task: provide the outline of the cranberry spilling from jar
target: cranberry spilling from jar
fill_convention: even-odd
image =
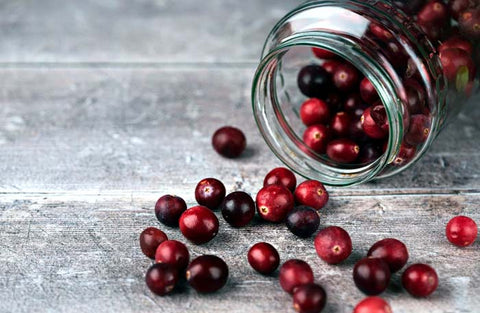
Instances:
[[[258,272],[262,274],[267,275],[272,273],[278,268],[280,261],[280,257],[278,252],[271,244],[264,242],[259,242],[250,248],[248,252],[248,261],[252,268]]]
[[[187,208],[185,201],[181,198],[177,196],[165,195],[158,199],[155,206],[155,213],[158,220],[162,223],[168,226],[174,227],[178,227],[179,219],[181,215]]]
[[[297,182],[294,173],[288,169],[283,167],[279,167],[270,171],[266,176],[264,180],[263,186],[274,185],[281,185],[293,192],[295,190]]]
[[[354,309],[353,313],[391,313],[393,312],[389,304],[383,299],[379,297],[373,296],[366,298],[357,304]]]
[[[416,297],[426,297],[433,293],[436,289],[438,285],[438,277],[436,272],[431,266],[424,264],[413,264],[406,269],[402,276],[402,284],[405,289],[412,295]]]
[[[168,240],[167,235],[162,231],[158,229],[153,227],[149,227],[142,232],[139,239],[141,249],[144,254],[149,258],[154,259],[156,250],[159,245],[164,241]]]
[[[158,295],[163,296],[169,293],[173,290],[179,279],[177,270],[169,264],[163,263],[158,263],[151,266],[146,273],[145,280],[148,287],[152,292]]]
[[[240,129],[233,127],[229,126],[225,126],[217,130],[212,137],[212,145],[216,152],[225,157],[230,158],[234,158],[238,157],[242,154],[246,147],[246,138],[244,134]]]
[[[477,225],[474,220],[468,217],[464,216],[457,216],[450,220],[446,227],[446,235],[448,240],[453,244],[460,247],[465,247],[471,245],[475,242],[478,232]]]
[[[247,225],[253,218],[255,214],[255,204],[251,196],[246,193],[241,191],[237,191],[229,194],[225,198],[220,206],[222,214],[224,218],[231,226],[236,227],[242,227]]]
[[[188,265],[190,259],[190,255],[188,250],[186,246],[182,243],[178,241],[174,240],[167,240],[160,244],[157,249],[155,255],[155,261],[158,263],[165,263],[170,265],[176,269],[180,273],[184,271]]]
[[[300,204],[319,210],[323,208],[327,203],[329,199],[329,195],[323,184],[321,182],[314,180],[308,180],[298,185],[294,193],[295,201]]]
[[[213,210],[218,208],[218,207],[225,197],[226,191],[225,187],[222,182],[214,178],[207,178],[200,181],[197,185],[195,191],[195,198],[200,205],[205,206]]]
[[[310,207],[306,206],[298,206],[291,211],[287,216],[286,223],[288,229],[294,234],[302,238],[306,238],[310,236],[317,231],[320,223],[320,219],[317,211]]]
[[[389,283],[391,274],[389,268],[388,264],[382,259],[376,258],[364,258],[357,262],[354,267],[353,274],[354,281],[356,286],[363,292],[368,295],[375,295],[379,294],[384,291],[387,287]]]
[[[396,239],[392,238],[386,238],[375,243],[369,250],[367,254],[368,257],[379,258],[385,261],[389,267],[392,274],[400,270],[407,263],[409,256],[407,248],[404,243]]]
[[[185,211],[182,215],[180,219],[180,229],[182,233],[187,239],[196,244],[202,244],[207,242],[213,239],[217,235],[219,227],[219,222],[217,217],[211,210],[206,207],[202,206],[195,206]]]
[[[256,203],[258,212],[261,218],[267,221],[274,222],[278,223],[284,221],[288,213],[293,209],[294,203],[294,199],[292,193],[286,188],[280,185],[270,185],[261,189],[258,193],[256,199]]]
[[[293,299],[294,304],[293,305],[295,310],[299,313],[317,313],[321,312],[324,308],[326,304],[327,296],[325,291],[319,284],[309,284],[301,285],[294,290]]]
[[[279,279],[282,289],[291,294],[295,291],[295,288],[302,285],[309,284],[313,283],[314,277],[313,272],[310,266],[304,261],[296,259],[292,259],[287,261],[281,266],[280,270]]]
[[[342,228],[335,226],[330,226],[320,231],[315,238],[314,243],[315,248],[318,255],[321,259],[330,264],[337,264],[347,259],[350,255],[352,251],[352,242],[350,237],[348,233]]]
[[[214,255],[202,255],[193,260],[188,267],[186,273],[186,279],[190,286],[200,293],[209,293],[214,292],[222,288],[227,283],[229,272],[228,267],[224,260]]]

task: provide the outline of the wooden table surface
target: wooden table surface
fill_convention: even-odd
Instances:
[[[312,239],[297,239],[282,226],[256,222],[244,229],[232,229],[220,218],[220,232],[214,240],[202,246],[187,244],[193,256],[210,252],[226,259],[231,271],[229,282],[221,291],[210,295],[200,295],[185,286],[167,298],[154,296],[145,286],[144,274],[151,263],[139,251],[138,236],[146,226],[159,226],[171,238],[183,240],[178,230],[161,226],[154,217],[153,206],[159,196],[168,193],[180,195],[192,206],[195,202],[193,190],[199,179],[216,176],[226,184],[227,191],[244,190],[254,195],[261,187],[264,175],[272,168],[281,165],[264,143],[254,123],[249,99],[251,81],[264,39],[275,22],[301,1],[291,0],[222,0],[42,1],[17,0],[0,2],[0,312],[293,312],[291,297],[282,291],[276,278],[255,274],[246,261],[246,252],[253,243],[265,240],[278,247],[282,260],[301,257],[312,265],[317,281],[326,288],[329,297],[326,312],[349,312],[365,296],[354,286],[351,276],[353,265],[375,241],[387,237],[395,237],[405,242],[410,250],[410,263],[423,262],[430,264],[437,270],[441,281],[437,292],[427,299],[414,299],[400,288],[398,273],[383,296],[390,301],[395,313],[420,312],[480,312],[480,242],[462,250],[447,243],[444,233],[445,224],[455,215],[466,214],[480,222],[480,104],[470,106],[441,135],[425,157],[413,168],[391,179],[344,189],[330,187],[331,199],[321,217],[321,225],[338,225],[350,232],[354,245],[354,254],[341,266],[328,266],[315,255]],[[248,152],[238,160],[226,160],[217,155],[210,146],[211,133],[225,123],[241,127],[248,137]]]

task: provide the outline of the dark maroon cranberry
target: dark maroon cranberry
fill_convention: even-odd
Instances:
[[[379,297],[373,296],[366,298],[357,304],[354,309],[353,313],[391,313],[393,312],[389,304],[383,299]]]
[[[196,200],[200,205],[205,206],[212,210],[217,209],[225,197],[226,191],[224,184],[220,181],[214,178],[205,178],[200,181],[197,185],[195,189],[195,196]]]
[[[375,102],[379,99],[379,96],[375,88],[368,78],[365,77],[360,83],[360,93],[361,97],[365,102],[369,104],[373,104]]]
[[[382,156],[382,148],[378,143],[374,142],[368,142],[363,145],[362,145],[360,154],[358,159],[358,163],[363,164],[369,164],[375,161]]]
[[[381,104],[377,104],[377,105],[372,106],[370,112],[371,117],[374,121],[384,132],[388,132],[389,130],[389,126],[388,119],[385,107]]]
[[[315,98],[323,98],[328,92],[331,86],[331,82],[330,75],[326,72],[324,68],[318,65],[308,65],[301,69],[298,75],[297,79],[297,83],[300,90],[305,96]]]
[[[314,47],[313,46],[312,51],[317,58],[324,59],[331,59],[336,57],[336,54],[328,50],[320,48]]]
[[[460,15],[459,22],[459,26],[461,31],[465,34],[471,38],[476,40],[480,38],[480,7],[479,7],[465,11]]]
[[[222,288],[226,283],[228,278],[229,272],[227,264],[219,257],[212,255],[202,255],[193,260],[188,267],[186,273],[186,278],[191,287],[193,287],[197,292],[204,293],[209,293],[214,292]]]
[[[330,75],[333,75],[338,65],[342,64],[342,61],[333,59],[332,60],[328,60],[323,63],[322,66]]]
[[[338,139],[329,142],[327,146],[327,154],[329,158],[336,162],[341,163],[351,163],[355,161],[358,157],[360,153],[360,147],[356,143],[349,139]]]
[[[327,103],[321,100],[314,98],[312,98],[307,100],[301,105],[300,110],[300,117],[303,123],[307,126],[318,124],[323,124],[328,122],[330,118],[330,111]]]
[[[409,256],[407,248],[404,243],[396,239],[390,238],[386,238],[375,243],[369,250],[367,254],[368,257],[378,258],[382,259],[386,262],[389,267],[391,273],[394,273],[400,270],[407,263]]]
[[[255,214],[255,204],[251,196],[246,193],[241,191],[237,191],[229,194],[225,198],[220,206],[222,214],[224,218],[231,226],[236,227],[242,227],[248,224],[253,218]]]
[[[180,219],[179,223],[181,232],[187,239],[196,244],[200,244],[208,242],[216,236],[218,232],[219,226],[219,222],[215,214],[211,210],[204,206],[194,206],[183,213]]]
[[[413,146],[421,144],[427,140],[430,133],[431,121],[429,117],[425,115],[421,114],[411,115],[409,130],[405,136],[405,140],[408,144]]]
[[[324,308],[326,304],[327,296],[324,289],[320,285],[311,283],[313,284],[309,284],[298,286],[295,290],[293,295],[294,309],[299,313],[317,313],[321,312]]]
[[[259,214],[264,220],[272,222],[280,222],[284,221],[288,213],[293,209],[294,203],[293,195],[288,189],[283,186],[279,185],[270,185],[261,189],[258,193],[256,197],[256,201],[257,209]]]
[[[171,292],[174,288],[178,281],[178,274],[176,269],[169,264],[163,263],[158,263],[151,266],[148,270],[146,274],[145,280],[148,287],[152,292],[158,295],[162,296],[167,294]]]
[[[402,45],[396,41],[390,41],[382,44],[384,55],[397,71],[402,73],[406,70],[408,63],[408,59],[409,57]]]
[[[330,132],[328,128],[323,125],[319,124],[310,126],[304,131],[303,138],[304,143],[315,152],[321,154],[325,153],[327,144],[330,137]]]
[[[343,112],[337,112],[333,117],[330,123],[330,128],[332,136],[337,137],[344,137],[348,136],[350,127],[351,119],[351,118],[347,113]]]
[[[349,130],[349,138],[357,142],[365,142],[370,140],[370,138],[364,132],[361,120],[361,114],[360,117],[356,117],[352,122],[350,125]],[[361,150],[361,156],[363,153]]]
[[[415,146],[411,146],[407,144],[403,143],[400,147],[399,153],[397,155],[394,161],[393,160],[393,165],[398,166],[402,166],[407,164],[415,157],[416,153],[416,148]]]
[[[258,272],[262,274],[267,275],[272,273],[278,268],[280,261],[279,253],[273,246],[268,243],[264,242],[259,242],[254,245],[249,249],[248,254],[248,261],[252,268]]]
[[[452,83],[457,84],[457,80],[460,78],[466,82],[473,80],[475,73],[475,65],[469,53],[464,50],[455,48],[443,50],[440,54],[440,60],[442,64],[445,77]]]
[[[225,157],[230,158],[236,158],[242,154],[246,147],[246,138],[244,134],[240,129],[234,127],[226,126],[217,130],[214,134],[212,138],[212,145],[217,153]]]
[[[453,244],[460,247],[465,247],[471,245],[475,242],[478,233],[478,229],[475,221],[468,217],[464,216],[458,216],[451,219],[447,225],[446,230],[446,235],[448,240]]]
[[[165,195],[158,199],[155,206],[155,214],[158,220],[162,223],[168,226],[174,227],[178,227],[178,222],[181,215],[187,208],[185,201],[181,198],[176,196],[170,195]]]
[[[358,93],[352,93],[347,96],[343,104],[343,110],[351,114],[356,115],[356,111],[359,110],[364,111],[369,105],[367,104],[363,101]]]
[[[337,264],[347,259],[350,255],[352,251],[352,242],[350,237],[348,233],[342,228],[335,226],[330,226],[320,231],[317,235],[314,241],[315,248],[317,253],[320,258],[329,264]]]
[[[319,210],[325,206],[329,199],[329,195],[323,184],[321,182],[314,180],[308,180],[301,183],[295,190],[294,195],[296,203],[300,204]]]
[[[436,289],[438,285],[438,277],[436,272],[433,268],[428,265],[424,264],[413,264],[406,269],[402,276],[402,284],[405,289],[412,295],[416,297],[426,297],[433,293]]]
[[[374,22],[370,23],[369,28],[370,32],[376,37],[381,40],[387,42],[393,39],[394,38],[392,33],[376,23],[372,23]]]
[[[287,216],[286,223],[287,227],[291,232],[297,236],[304,238],[310,237],[314,233],[316,232],[318,228],[320,223],[320,219],[318,214],[316,210],[310,207],[306,206],[298,206],[293,209]]]
[[[158,246],[155,256],[155,261],[158,263],[165,263],[170,265],[174,267],[179,273],[184,271],[188,265],[190,257],[189,251],[186,246],[182,243],[178,241],[174,240],[167,240]]]
[[[471,55],[472,55],[473,49],[471,42],[460,37],[456,36],[454,36],[445,41],[439,46],[438,50],[440,53],[444,51],[449,49],[456,48],[461,49],[467,52]]]
[[[407,107],[410,115],[417,114],[421,113],[426,104],[425,91],[417,81],[413,79],[407,79],[404,83],[407,99]]]
[[[263,186],[274,185],[281,185],[293,192],[296,186],[296,178],[293,172],[286,168],[282,167],[278,167],[270,171],[266,176],[264,180]]]
[[[313,283],[314,279],[313,271],[309,265],[304,261],[297,259],[291,259],[282,264],[280,269],[279,278],[280,284],[283,290],[291,294],[293,293],[295,288],[301,285]]]
[[[141,249],[144,254],[151,259],[155,259],[155,252],[157,248],[160,244],[168,239],[166,234],[162,231],[158,229],[153,227],[149,227],[142,231],[139,240]]]
[[[475,7],[475,1],[469,0],[449,0],[448,3],[449,9],[452,16],[457,20],[460,18],[461,14],[469,9],[471,9]]]
[[[341,91],[350,91],[357,87],[360,75],[356,68],[348,63],[345,63],[338,66],[335,71],[333,77],[333,81],[336,87]]]
[[[341,109],[343,99],[342,98],[337,92],[331,92],[326,96],[325,100],[328,105],[330,109],[330,111],[337,111]]]
[[[375,295],[379,294],[384,291],[387,287],[389,283],[391,275],[388,265],[384,260],[377,258],[363,258],[356,263],[354,267],[353,273],[353,277],[355,284],[360,290],[366,294],[371,295]]]
[[[388,132],[384,130],[385,129],[378,125],[372,117],[372,107],[368,107],[364,112],[361,118],[361,121],[363,129],[366,135],[374,139],[380,139],[385,138],[388,134]]]
[[[434,0],[427,3],[420,11],[417,15],[417,22],[421,25],[436,26],[440,26],[445,25],[449,18],[449,12],[448,8],[445,3],[440,0]]]
[[[409,14],[413,14],[418,12],[424,4],[426,0],[394,0],[393,2],[397,8],[402,9],[405,13]]]

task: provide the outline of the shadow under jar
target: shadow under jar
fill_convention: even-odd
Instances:
[[[466,8],[461,12],[452,13],[453,2],[433,1],[310,1],[293,10],[274,27],[267,39],[253,83],[252,98],[255,119],[261,132],[272,151],[288,166],[300,175],[319,180],[328,185],[346,186],[391,176],[408,168],[424,154],[444,126],[467,102],[478,100],[478,78],[475,67],[479,53],[480,25],[480,0],[478,7]],[[320,114],[317,124],[311,125],[315,118],[304,114]],[[314,105],[324,102],[317,113]]]

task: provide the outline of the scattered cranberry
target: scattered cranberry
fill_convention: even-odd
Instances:
[[[157,248],[160,244],[168,239],[166,234],[162,231],[158,229],[153,227],[149,227],[142,231],[139,241],[140,241],[140,246],[143,253],[149,258],[154,259],[155,257],[155,252]]]
[[[277,251],[273,246],[268,243],[264,242],[259,242],[252,246],[248,252],[248,261],[252,268],[258,272],[262,274],[267,275],[272,273],[278,268],[280,261],[279,253]]]
[[[270,171],[266,176],[264,180],[263,186],[274,185],[281,185],[293,192],[295,189],[297,181],[295,176],[293,172],[286,168],[282,167],[278,167]]]
[[[347,63],[345,63],[338,66],[335,71],[333,77],[333,81],[336,87],[341,91],[349,91],[357,87],[359,78],[359,74],[356,68],[351,65]]]
[[[219,257],[212,255],[202,255],[193,260],[188,267],[186,273],[186,278],[191,287],[192,287],[197,291],[203,293],[209,293],[214,292],[222,288],[227,282],[229,272],[227,264]]]
[[[412,295],[416,297],[426,297],[431,294],[435,291],[438,285],[438,278],[437,274],[433,268],[428,265],[424,264],[413,264],[406,269],[402,276],[402,284],[405,289]]]
[[[477,6],[477,8],[467,10],[462,13],[459,18],[459,22],[460,30],[468,36],[477,41],[480,37],[480,7]]]
[[[366,135],[374,139],[381,139],[387,136],[388,132],[384,130],[385,129],[378,125],[372,117],[372,107],[368,107],[364,112],[361,118],[361,121],[363,129]]]
[[[320,48],[314,47],[311,49],[315,56],[321,59],[331,59],[336,57],[336,54],[328,50]]]
[[[363,145],[362,145],[360,154],[358,159],[358,163],[363,164],[369,164],[375,161],[382,156],[382,149],[380,145],[374,142],[368,142]]]
[[[456,83],[458,76],[466,76],[467,81],[472,81],[475,74],[475,65],[469,53],[464,50],[457,48],[452,48],[444,50],[440,53],[440,60],[443,66],[443,70],[446,77],[450,82]]]
[[[350,255],[352,251],[352,242],[350,237],[348,233],[343,229],[339,227],[335,226],[330,226],[320,231],[317,235],[314,241],[315,248],[318,255],[321,259],[330,264],[337,264],[347,259]]]
[[[320,219],[318,214],[316,210],[310,207],[306,206],[298,206],[291,211],[287,216],[286,223],[287,227],[291,232],[297,236],[304,238],[310,237],[314,233],[316,232],[318,228],[320,223]]]
[[[212,138],[212,145],[217,153],[225,157],[230,158],[235,158],[240,156],[246,147],[246,137],[240,129],[234,127],[226,126],[217,130],[214,134]]]
[[[379,96],[375,88],[368,78],[365,77],[360,83],[360,93],[361,97],[365,102],[369,104],[373,104],[375,102],[379,99]]]
[[[215,237],[218,232],[219,226],[219,222],[216,216],[211,210],[204,206],[194,206],[183,213],[179,220],[180,229],[183,235],[189,240],[196,244],[200,244],[205,243],[209,241]]]
[[[398,153],[393,162],[393,165],[398,166],[402,166],[407,164],[415,157],[416,153],[416,148],[415,146],[411,146],[407,144],[403,143],[400,147],[399,153]]]
[[[158,199],[155,206],[155,214],[158,220],[162,223],[168,226],[174,227],[178,227],[178,222],[181,215],[187,208],[185,201],[181,198],[176,196],[169,195],[165,195]]]
[[[329,75],[324,68],[318,65],[308,65],[301,69],[298,75],[297,79],[297,83],[300,90],[305,96],[315,98],[321,98],[328,93],[331,85],[331,81]]]
[[[383,299],[379,297],[373,296],[366,298],[357,304],[355,308],[354,309],[353,313],[392,313],[392,310],[389,304]]]
[[[293,296],[294,308],[298,313],[317,313],[321,312],[324,308],[326,304],[327,296],[324,289],[320,285],[311,283],[299,286],[295,289]]]
[[[440,53],[444,51],[449,49],[456,48],[461,49],[465,51],[470,55],[472,55],[473,49],[471,42],[457,36],[455,36],[445,41],[439,46],[438,50]]]
[[[281,287],[287,292],[291,294],[293,293],[295,288],[301,285],[313,283],[314,279],[313,271],[309,265],[304,261],[296,259],[292,259],[287,261],[281,266],[279,275],[279,279]]]
[[[446,235],[448,240],[453,244],[460,247],[465,247],[471,245],[475,242],[478,232],[477,224],[471,218],[464,216],[458,216],[451,219],[447,225],[446,230]]]
[[[327,154],[329,158],[336,162],[341,163],[351,163],[355,161],[360,153],[360,147],[356,143],[351,140],[347,139],[338,139],[329,142],[327,146]]]
[[[343,112],[337,112],[333,117],[330,123],[330,128],[331,132],[334,137],[344,137],[348,136],[351,122],[351,118],[347,113]]]
[[[182,243],[178,241],[174,240],[167,240],[159,245],[156,251],[155,258],[155,262],[160,263],[165,263],[170,265],[176,269],[179,273],[184,271],[188,265],[190,257],[189,251],[186,246]]]
[[[409,129],[405,136],[405,141],[409,144],[414,146],[423,143],[429,138],[430,132],[431,121],[429,117],[425,115],[421,114],[411,115],[410,125]]]
[[[371,295],[375,295],[379,294],[384,291],[387,287],[390,280],[391,275],[388,264],[384,260],[377,258],[363,258],[355,264],[353,272],[353,276],[355,284],[360,290],[366,294]]]
[[[316,98],[312,98],[307,100],[301,105],[300,110],[300,117],[303,123],[307,126],[318,124],[324,124],[328,122],[330,118],[330,110],[326,102]]]
[[[195,196],[196,200],[200,205],[205,206],[212,210],[217,209],[225,197],[226,191],[225,187],[222,182],[214,178],[207,178],[201,180],[197,185],[195,189]]]
[[[264,220],[272,222],[282,222],[285,218],[288,213],[293,209],[294,201],[292,193],[286,188],[280,185],[270,185],[261,189],[258,193],[256,197],[256,201],[257,209],[259,214]]]
[[[339,60],[331,59],[333,60],[326,60],[322,65],[322,66],[326,71],[328,73],[332,76],[338,66],[339,65],[343,63]]]
[[[255,204],[251,196],[246,193],[241,191],[237,191],[229,194],[225,198],[220,206],[222,214],[224,218],[231,226],[236,227],[242,227],[248,224],[253,218],[255,214]]]
[[[178,281],[178,274],[176,269],[169,264],[163,263],[158,263],[151,266],[148,270],[146,274],[145,280],[148,287],[152,292],[156,294],[161,296],[165,295],[169,293],[173,290],[175,286]]]
[[[307,180],[299,185],[296,189],[294,193],[295,201],[300,204],[319,210],[325,206],[329,199],[329,195],[323,184],[321,182],[314,180]]]
[[[409,256],[407,248],[404,243],[396,239],[390,238],[386,238],[375,243],[369,250],[367,254],[368,257],[379,258],[385,261],[389,267],[391,273],[394,273],[398,271],[407,263]]]
[[[304,131],[303,138],[304,143],[310,148],[314,151],[320,154],[325,153],[327,144],[330,137],[330,132],[328,128],[323,125],[319,124],[310,126]]]

